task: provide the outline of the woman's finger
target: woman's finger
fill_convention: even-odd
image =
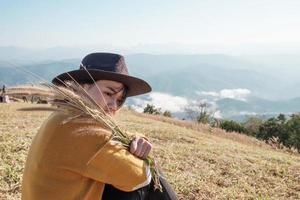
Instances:
[[[152,149],[152,145],[148,140],[147,143],[148,147],[147,145],[147,150],[143,156],[146,157],[148,156]]]
[[[144,140],[143,139],[143,143],[141,151],[138,155],[140,158],[144,158],[146,153],[147,154],[148,154],[151,148],[151,145],[148,141]]]
[[[144,139],[140,138],[138,139],[137,140],[137,148],[135,152],[134,153],[136,156],[141,157],[141,154],[143,150]]]
[[[146,158],[149,154],[151,150],[151,146],[149,145],[147,145],[144,152],[143,151],[142,158]]]
[[[133,155],[136,151],[137,149],[137,141],[135,137],[134,141],[133,139],[130,145],[130,151]]]

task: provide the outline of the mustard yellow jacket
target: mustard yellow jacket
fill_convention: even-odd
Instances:
[[[119,144],[115,143],[111,141],[107,142],[111,132],[105,129],[101,125],[91,122],[77,121],[73,121],[63,124],[62,122],[70,116],[59,112],[55,112],[48,118],[42,126],[32,142],[25,166],[22,185],[22,200],[101,200],[105,184],[110,184],[119,189],[125,191],[132,191],[142,187],[150,183],[151,177],[149,167],[144,161],[134,156]]]

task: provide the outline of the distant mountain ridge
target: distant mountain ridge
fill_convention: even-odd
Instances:
[[[229,60],[235,60],[230,57],[222,55],[156,55],[139,54],[135,55],[130,55],[126,56],[127,63],[129,67],[129,72],[133,75],[141,77],[150,82],[155,91],[165,92],[174,95],[192,97],[196,97],[196,91],[208,91],[225,89],[246,88],[250,90],[256,95],[262,96],[266,94],[265,91],[272,87],[272,82],[278,81],[271,77],[265,78],[265,75],[249,69],[239,69],[232,67],[228,67]],[[28,63],[24,65],[18,63],[17,65],[37,74],[46,79],[51,80],[55,76],[65,71],[78,69],[80,59],[67,59],[69,60],[52,61],[52,60]],[[24,83],[29,80],[25,75],[11,68],[15,64],[11,61],[2,61],[0,64],[1,69],[0,78],[4,83],[11,85]],[[218,65],[221,59],[226,67]],[[241,61],[236,61],[235,65]],[[14,77],[10,76],[13,72]]]
[[[183,96],[190,100],[195,100],[200,98],[197,92],[218,92],[224,89],[247,89],[251,92],[246,102],[235,99],[219,99],[216,103],[224,116],[231,117],[239,113],[257,113],[300,112],[300,93],[298,89],[299,81],[291,81],[285,85],[285,80],[278,76],[274,76],[273,72],[256,70],[258,66],[249,62],[230,56],[216,54],[206,55],[162,55],[140,54],[126,55],[126,61],[131,75],[140,77],[148,81],[153,88],[153,92],[161,92],[176,96]],[[58,74],[79,68],[80,58],[73,59],[53,60],[49,59],[44,61],[0,60],[0,84],[13,85],[28,83],[32,83],[41,81],[23,72],[19,69],[25,69],[34,73],[49,81]]]

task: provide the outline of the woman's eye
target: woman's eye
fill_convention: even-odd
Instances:
[[[104,92],[105,95],[110,96],[112,95],[108,92]]]

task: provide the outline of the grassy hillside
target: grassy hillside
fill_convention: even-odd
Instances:
[[[234,133],[228,133],[202,125],[197,125],[177,120],[139,114],[123,109],[117,118],[121,126],[130,131],[143,133],[150,138],[154,145],[154,154],[172,185],[181,199],[300,199],[300,156],[273,149],[269,146],[253,138]],[[42,122],[47,118],[50,112],[16,112],[17,107],[31,106],[31,104],[0,104],[0,199],[20,199],[20,185],[24,164],[30,143]]]

